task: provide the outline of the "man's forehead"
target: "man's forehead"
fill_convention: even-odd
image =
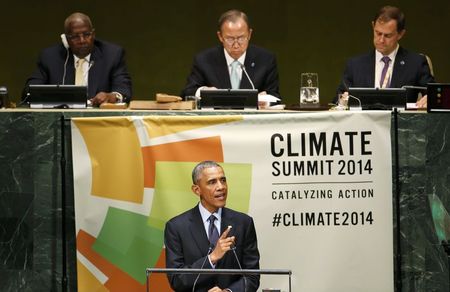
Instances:
[[[374,28],[377,30],[384,30],[388,29],[397,31],[397,21],[393,19],[390,20],[386,21],[381,20],[377,20],[375,23]]]
[[[248,26],[244,19],[243,18],[239,18],[235,20],[228,20],[223,23],[221,27],[221,29],[222,33],[224,29],[229,28],[243,28],[247,30],[248,30]]]
[[[90,24],[82,19],[78,18],[73,20],[69,23],[68,28],[69,30],[84,29],[90,29]]]
[[[221,177],[225,176],[224,175],[223,169],[220,167],[207,167],[209,168],[204,168],[202,171],[202,176],[206,178],[207,179]]]

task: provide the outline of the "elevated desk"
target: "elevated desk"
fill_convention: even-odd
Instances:
[[[62,252],[61,245],[61,173],[60,160],[61,130],[60,119],[62,114],[67,117],[143,115],[195,115],[218,114],[252,114],[267,113],[273,111],[215,112],[193,111],[140,111],[88,110],[83,111],[67,110],[63,111],[47,110],[9,110],[1,109],[0,114],[0,260],[0,291],[61,291]],[[447,211],[450,210],[450,193],[449,188],[450,166],[450,115],[442,114],[428,114],[420,112],[406,112],[398,114],[400,189],[400,216],[402,265],[401,267],[402,291],[449,291],[448,264],[446,255],[436,235],[427,196],[434,193],[439,197]],[[68,241],[68,283],[69,291],[76,291],[76,271],[73,196],[72,183],[68,178],[67,189],[67,218],[66,233]],[[71,178],[71,161],[68,161],[66,171]],[[66,146],[70,147],[70,137],[67,137]]]

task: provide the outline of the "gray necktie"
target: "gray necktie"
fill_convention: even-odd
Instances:
[[[237,69],[240,64],[240,62],[236,60],[231,63],[232,68],[231,69],[230,80],[232,89],[239,89],[240,82],[240,78]]]
[[[208,234],[209,240],[212,246],[215,246],[218,240],[219,236],[218,231],[214,223],[217,218],[213,215],[211,215],[208,220],[210,222]]]

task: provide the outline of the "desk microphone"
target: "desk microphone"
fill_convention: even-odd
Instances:
[[[87,68],[86,75],[88,73],[91,68],[91,66],[92,68],[94,64],[94,60],[90,60],[89,63],[88,70]]]
[[[231,249],[238,264],[240,270],[242,270],[242,267],[237,255],[236,251],[234,250],[236,250],[236,246],[233,244],[231,248]],[[244,282],[244,292],[246,292],[247,286],[247,279],[245,275],[242,275]]]
[[[94,60],[89,60],[88,67],[87,71],[83,74],[86,74],[87,75],[92,67],[94,66]],[[87,82],[87,86],[86,87],[87,91],[86,93],[88,101],[89,99],[89,82]],[[89,79],[88,77],[87,79]]]
[[[84,76],[85,76],[89,73],[90,69],[94,66],[94,60],[89,60],[88,64],[88,68],[87,69],[85,73],[84,71]]]
[[[242,64],[241,63],[241,68],[242,70],[245,74],[251,85],[253,90],[255,90],[255,87],[251,79],[248,74],[244,65]]]
[[[206,262],[210,253],[211,253],[214,248],[215,247],[211,244],[209,247],[208,251],[202,264],[200,268],[201,269],[203,269]],[[199,273],[196,278],[193,284],[192,291],[193,292],[195,292],[195,287],[199,278],[201,274]]]
[[[349,93],[349,88],[344,80],[341,82],[343,82],[344,88],[347,93],[348,93],[348,97],[351,98],[352,98],[358,101],[359,107],[362,111],[362,105],[361,101],[358,97],[354,96]],[[339,107],[339,100],[338,98],[337,104]]]
[[[348,94],[348,97],[351,98],[352,98],[358,101],[359,107],[362,111],[362,105],[361,101],[358,97]]]

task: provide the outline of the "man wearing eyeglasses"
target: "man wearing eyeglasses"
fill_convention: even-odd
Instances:
[[[187,96],[191,95],[200,96],[200,89],[252,89],[252,82],[260,94],[268,94],[279,97],[279,84],[276,58],[274,54],[265,49],[249,44],[252,33],[247,15],[243,12],[236,10],[230,10],[222,14],[219,19],[217,35],[222,45],[217,47],[208,49],[195,56],[193,65],[185,87],[181,96]],[[248,72],[248,77],[243,70]]]
[[[38,61],[37,68],[32,75],[26,82],[26,91],[29,84],[46,84],[85,85],[88,89],[88,97],[93,106],[98,106],[103,103],[129,102],[132,95],[131,83],[131,79],[127,70],[124,57],[124,50],[117,45],[95,39],[95,30],[89,17],[82,13],[73,13],[65,20],[64,27],[65,33],[61,35],[62,43],[58,45],[45,49],[41,53]]]

